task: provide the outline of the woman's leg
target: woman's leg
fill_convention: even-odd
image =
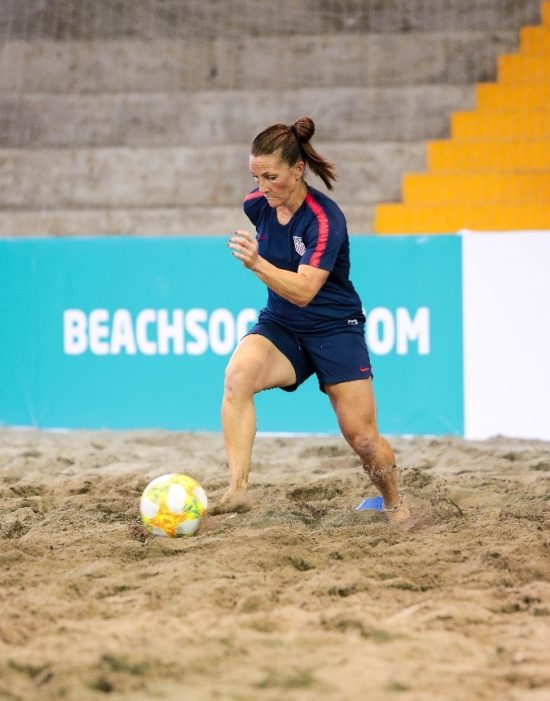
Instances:
[[[395,466],[395,456],[388,442],[379,434],[376,416],[376,406],[371,378],[328,385],[325,388],[337,416],[340,428],[345,439],[360,458],[365,471],[384,498],[384,504],[391,521],[398,522],[404,520],[410,516],[409,508],[402,502],[399,491]]]
[[[253,444],[256,432],[256,417],[253,399],[255,393],[269,388],[290,386],[296,382],[296,376],[293,366],[285,355],[279,351],[273,343],[260,334],[250,334],[242,339],[232,356],[226,370],[222,408],[222,421],[227,457],[231,473],[230,485],[224,499],[247,488]]]

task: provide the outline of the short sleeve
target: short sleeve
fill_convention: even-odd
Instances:
[[[245,213],[255,227],[257,226],[261,211],[265,203],[265,199],[259,189],[255,189],[247,195],[243,203],[243,208]]]
[[[306,197],[306,203],[313,215],[311,221],[303,238],[305,250],[300,263],[332,272],[346,236],[346,227],[343,215],[338,216],[321,205],[317,199],[309,193]]]

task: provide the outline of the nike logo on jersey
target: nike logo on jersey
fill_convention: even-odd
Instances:
[[[370,370],[370,367],[366,366],[368,367],[359,367],[360,372],[366,372]]]

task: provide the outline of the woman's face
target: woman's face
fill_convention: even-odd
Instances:
[[[251,155],[249,161],[249,168],[261,192],[266,198],[271,207],[292,206],[294,199],[303,195],[303,177],[305,166],[304,161],[299,161],[292,167],[280,159],[280,150],[272,154],[255,156]]]

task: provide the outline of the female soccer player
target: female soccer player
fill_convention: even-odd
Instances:
[[[370,361],[364,335],[365,320],[360,299],[349,278],[349,242],[345,217],[334,201],[309,185],[304,178],[309,167],[331,191],[336,177],[335,166],[319,154],[310,143],[315,127],[310,117],[301,117],[293,125],[273,124],[257,135],[252,144],[249,167],[257,186],[245,199],[244,210],[257,231],[255,236],[244,230],[237,230],[228,243],[234,257],[268,286],[268,301],[252,331],[240,341],[227,366],[222,407],[223,432],[231,475],[230,486],[222,501],[227,502],[246,489],[256,428],[254,394],[275,387],[292,392],[314,372],[318,378],[320,389],[328,395],[345,439],[360,458],[364,470],[383,496],[385,511],[392,522],[402,522],[411,515],[399,492],[395,469],[395,456],[389,444],[378,432]]]

